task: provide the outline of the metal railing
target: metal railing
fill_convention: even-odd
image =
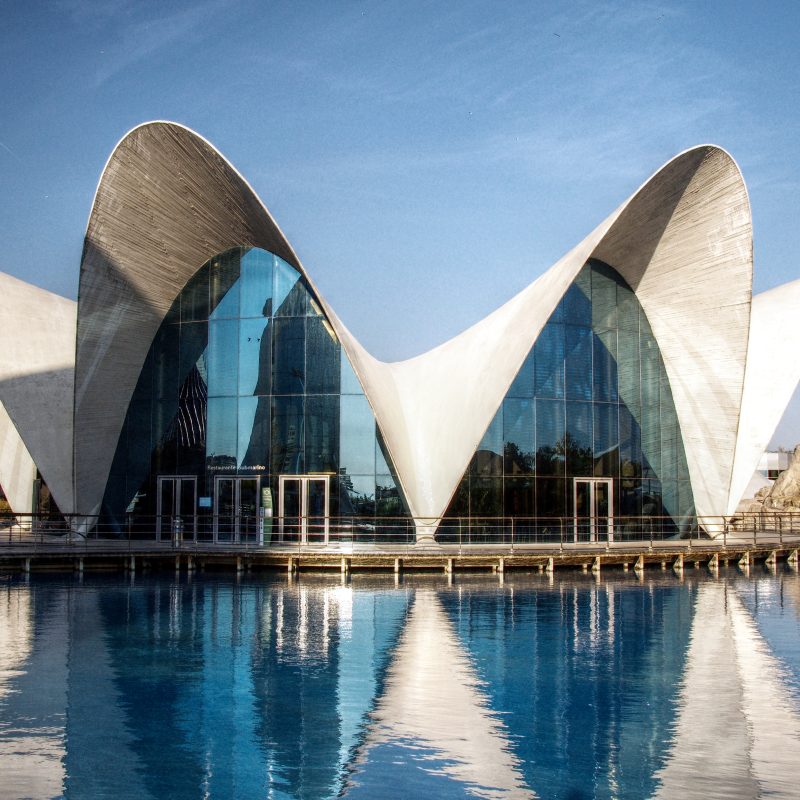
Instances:
[[[685,517],[677,522],[671,517],[616,516],[612,519],[580,517],[481,517],[430,519],[346,516],[322,518],[271,518],[251,515],[129,516],[119,525],[100,518],[77,515],[0,514],[0,553],[15,546],[19,549],[112,550],[152,550],[180,552],[203,549],[353,552],[419,550],[426,546],[465,552],[487,548],[510,552],[540,548],[545,550],[688,549],[695,547],[777,547],[800,544],[800,513],[757,513],[738,514],[732,517]]]

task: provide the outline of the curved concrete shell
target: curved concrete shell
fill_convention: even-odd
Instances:
[[[797,355],[800,348],[797,321],[800,310],[800,279],[783,285],[753,297],[746,374],[733,476],[728,513],[734,512],[800,380],[800,360]]]
[[[587,259],[595,257],[613,266],[635,291],[658,340],[670,380],[683,435],[698,515],[723,514],[728,502],[747,347],[752,273],[751,221],[746,190],[735,162],[720,148],[701,145],[674,158],[550,270],[486,319],[426,354],[402,362],[382,363],[366,352],[321,298],[322,305],[361,381],[382,432],[412,516],[419,518],[418,535],[432,532],[441,517],[481,437],[547,319]],[[99,507],[125,411],[152,338],[171,303],[192,274],[210,257],[236,244],[267,248],[306,273],[272,218],[242,177],[203,139],[180,125],[158,122],[137,127],[117,146],[103,173],[88,225],[81,275],[75,397],[76,498],[81,513],[94,514]]]
[[[545,274],[487,318],[435,350],[407,361],[387,365],[371,357],[351,338],[349,342],[415,517],[429,518],[433,528],[444,511],[476,447],[527,354],[553,310],[586,261],[593,257],[612,265],[632,287],[648,317],[665,361],[682,430],[698,515],[724,514],[728,497],[746,359],[752,274],[752,236],[749,203],[739,168],[727,153],[713,146],[702,146],[677,156]]]
[[[75,347],[76,303],[0,272],[0,292],[4,299],[3,325],[0,329],[0,402],[4,410],[0,414],[0,480],[13,510],[21,514],[32,511],[33,479],[38,468],[62,512],[69,513],[73,508],[72,444],[73,422],[73,386]]]

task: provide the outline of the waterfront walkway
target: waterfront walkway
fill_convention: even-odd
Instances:
[[[325,544],[276,543],[261,545],[250,542],[217,542],[98,539],[38,533],[20,534],[0,542],[0,571],[58,570],[62,571],[168,569],[182,570],[225,569],[240,572],[261,569],[282,570],[292,574],[303,571],[334,570],[347,574],[359,570],[399,572],[408,571],[487,571],[503,573],[508,570],[553,571],[564,568],[598,571],[609,567],[638,570],[654,567],[681,569],[688,565],[715,567],[732,562],[746,569],[760,561],[770,566],[784,559],[790,566],[797,567],[800,532],[788,534],[779,530],[763,530],[749,534],[727,533],[714,539],[703,538],[613,542],[502,543],[362,543],[350,541]]]

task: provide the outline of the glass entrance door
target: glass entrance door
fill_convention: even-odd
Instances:
[[[298,541],[304,544],[312,543],[329,544],[329,475],[281,475],[279,479],[279,533],[282,541]]]
[[[193,540],[196,535],[196,478],[180,476],[160,476],[157,481],[158,485],[156,532],[157,540]]]
[[[613,542],[613,479],[597,478],[574,478],[574,542],[597,542],[602,541]]]
[[[214,542],[231,542],[254,541],[258,534],[260,477],[217,477],[215,483]]]

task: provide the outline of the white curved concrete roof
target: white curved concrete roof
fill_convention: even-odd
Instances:
[[[697,510],[702,515],[724,513],[728,500],[747,348],[752,274],[751,218],[745,186],[735,162],[721,149],[706,144],[675,157],[545,274],[491,315],[429,353],[398,363],[382,363],[367,352],[319,297],[360,379],[378,421],[412,515],[429,521],[418,524],[418,534],[431,530],[443,514],[476,447],[526,355],[559,300],[587,259],[594,256],[616,268],[636,292],[661,348],[683,434]],[[138,127],[125,136],[111,156],[100,181],[88,225],[81,277],[75,397],[76,499],[82,513],[94,513],[99,507],[125,412],[152,338],[170,305],[192,274],[210,257],[237,244],[270,249],[308,275],[264,206],[234,168],[204,139],[175,123],[156,122]]]
[[[38,468],[62,512],[68,513],[73,510],[72,441],[73,421],[73,383],[75,356],[76,303],[0,272],[0,294],[3,298],[3,324],[0,328],[0,402],[4,409],[0,416],[0,479],[13,510],[23,514],[32,510],[32,481]]]
[[[800,312],[800,279],[759,294],[753,297],[745,384],[728,512],[733,513],[740,500],[800,380],[800,327],[798,323]]]

